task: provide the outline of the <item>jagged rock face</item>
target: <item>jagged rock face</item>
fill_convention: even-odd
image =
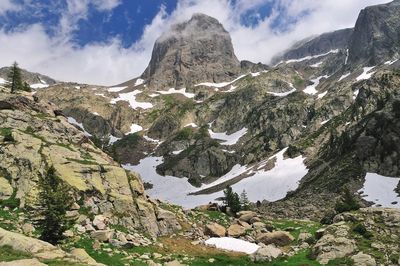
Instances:
[[[368,7],[362,10],[358,18],[349,46],[349,63],[353,64],[362,63],[373,66],[388,60],[399,57],[400,53],[400,37],[398,33],[400,28],[400,20],[398,19],[400,16],[400,1],[397,0],[387,4]]]
[[[323,54],[333,50],[346,48],[349,40],[353,32],[353,29],[342,29],[334,32],[326,33],[316,37],[303,40],[297,43],[291,48],[287,51],[272,60],[274,63],[284,60],[297,59],[306,57],[311,56]]]
[[[56,80],[53,79],[47,76],[37,73],[33,73],[23,69],[21,69],[21,73],[22,79],[25,83],[26,82],[31,85],[34,84],[39,84],[44,82],[45,83],[49,85],[57,84]],[[7,79],[8,74],[10,71],[10,67],[2,67],[4,68],[0,68],[0,77],[4,79]]]
[[[240,64],[234,53],[230,35],[217,20],[208,16],[201,14],[195,14],[189,21],[184,23],[173,26],[171,30],[160,37],[156,42],[153,51],[151,60],[149,65],[141,77],[147,81],[148,86],[152,88],[163,89],[170,87],[178,88],[181,87],[188,87],[203,82],[221,82],[229,80],[240,72]]]

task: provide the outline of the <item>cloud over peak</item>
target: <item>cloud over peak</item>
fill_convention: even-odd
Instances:
[[[162,5],[158,13],[149,24],[144,27],[142,37],[129,47],[123,47],[120,37],[116,36],[111,36],[103,41],[79,46],[74,43],[73,34],[79,25],[79,21],[87,19],[92,9],[102,12],[111,12],[120,5],[123,0],[66,0],[67,8],[61,12],[58,25],[54,35],[50,36],[43,25],[39,23],[35,23],[21,29],[8,31],[1,27],[0,32],[0,62],[6,66],[15,60],[19,62],[22,67],[51,76],[59,80],[106,85],[118,84],[141,74],[149,62],[153,45],[156,39],[173,24],[187,20],[195,13],[203,13],[218,19],[231,34],[235,51],[239,59],[267,63],[277,53],[287,48],[296,41],[309,36],[348,27],[353,27],[359,11],[366,6],[376,4],[391,2],[386,0],[326,0],[322,1],[306,0],[179,0],[174,11],[168,13]],[[0,16],[24,7],[14,4],[9,0],[1,0],[0,5]],[[254,23],[243,23],[250,17]],[[261,13],[262,7],[268,7],[267,12]],[[134,13],[138,10],[129,10]]]

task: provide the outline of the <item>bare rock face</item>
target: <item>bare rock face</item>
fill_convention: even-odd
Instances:
[[[349,29],[344,29],[322,34],[318,36],[305,39],[298,42],[293,45],[290,49],[275,57],[272,61],[276,63],[283,60],[300,59],[309,56],[314,56],[323,54],[333,50],[346,48],[353,32],[353,28]]]
[[[362,10],[358,18],[349,46],[349,63],[363,63],[373,66],[390,59],[397,58],[400,54],[400,37],[398,33],[400,26],[400,1],[396,0],[387,4],[372,6],[366,8]]]
[[[180,24],[174,25],[170,31],[162,35],[156,42],[153,51],[151,60],[149,65],[141,77],[147,81],[147,84],[150,88],[163,89],[172,87],[177,88],[188,87],[203,82],[221,82],[230,80],[240,72],[240,63],[236,57],[234,51],[229,33],[225,29],[216,19],[203,14],[195,14],[189,21]]]

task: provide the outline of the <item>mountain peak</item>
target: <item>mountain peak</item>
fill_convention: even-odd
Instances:
[[[146,80],[149,87],[153,88],[162,89],[170,87],[189,87],[198,83],[205,82],[221,82],[230,80],[240,72],[240,62],[235,56],[231,38],[229,34],[218,20],[207,15],[196,13],[191,19],[185,22],[173,25],[170,30],[161,35],[157,40],[153,49],[152,57],[149,65],[141,77]]]

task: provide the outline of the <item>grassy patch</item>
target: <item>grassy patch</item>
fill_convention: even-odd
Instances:
[[[92,161],[88,160],[83,160],[71,158],[67,157],[67,160],[81,164],[86,165],[97,165],[97,162]]]
[[[11,261],[15,260],[31,258],[31,257],[29,254],[13,250],[10,246],[1,246],[0,249],[0,261]]]

